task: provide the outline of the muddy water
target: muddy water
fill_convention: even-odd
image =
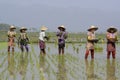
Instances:
[[[0,80],[120,80],[120,63],[119,58],[120,60],[120,53],[119,55],[120,50],[120,46],[118,43],[117,48],[117,52],[115,61],[114,59],[113,61],[112,56],[110,60],[108,60],[106,58],[106,45],[104,44],[98,44],[98,46],[103,47],[103,50],[101,50],[95,51],[95,59],[93,60],[91,60],[90,55],[88,59],[89,60],[84,60],[85,46],[85,44],[66,44],[65,54],[63,55],[58,55],[57,46],[56,44],[47,44],[46,49],[46,51],[47,55],[40,55],[40,53],[39,46],[36,44],[31,44],[33,45],[29,45],[30,51],[28,54],[24,52],[25,53],[21,53],[19,49],[19,48],[16,47],[14,54],[12,53],[9,54],[5,51],[7,50],[1,50],[0,55]]]

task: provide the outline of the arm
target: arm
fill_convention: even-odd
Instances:
[[[15,31],[13,36],[16,37],[16,33]]]
[[[89,32],[88,35],[87,39],[89,42],[96,43],[100,40],[95,38],[95,34],[93,34]]]
[[[109,40],[110,38],[110,36],[108,32],[106,34],[106,39]]]
[[[29,42],[29,38],[26,32],[26,35],[27,43],[31,43]]]
[[[64,37],[66,40],[68,37],[68,33],[66,31]]]
[[[90,32],[88,32],[87,35],[87,40],[92,40],[92,36]]]
[[[59,36],[59,32],[58,33],[57,31],[56,36]]]
[[[44,31],[43,36],[48,42],[49,38],[48,35],[47,37]]]

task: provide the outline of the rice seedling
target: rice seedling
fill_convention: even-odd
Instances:
[[[94,62],[89,59],[88,57],[88,62],[85,61],[84,58],[85,44],[82,44],[82,46],[80,46],[77,44],[70,43],[65,45],[69,47],[67,49],[66,47],[65,54],[63,55],[58,55],[57,51],[57,47],[54,47],[55,44],[47,43],[46,55],[40,55],[40,53],[38,45],[30,43],[30,52],[27,54],[26,52],[22,53],[21,53],[19,49],[15,50],[15,52],[13,56],[11,52],[9,57],[8,53],[3,49],[4,52],[0,52],[0,80],[19,80],[17,79],[26,80],[66,80],[86,80],[90,79],[101,80],[111,79],[110,78],[114,80],[115,79],[119,80],[120,79],[119,74],[120,76],[120,64],[119,60],[120,56],[119,54],[116,54],[117,56],[116,60],[114,62],[112,59],[109,61],[106,60],[106,57],[102,56],[107,54],[96,54],[102,52],[95,52],[95,58]],[[102,44],[97,44],[101,47],[103,47],[103,49],[102,53],[104,53],[106,52],[104,48],[106,47],[105,44],[101,45]],[[118,45],[117,52],[118,53],[120,52],[119,47],[119,46]],[[76,53],[81,53],[79,54],[74,54]],[[110,72],[112,73],[109,73]]]

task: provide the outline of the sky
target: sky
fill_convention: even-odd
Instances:
[[[119,29],[120,31],[120,0],[0,0],[0,23],[5,23],[18,26],[20,27],[23,26],[30,28],[28,27],[34,27],[38,29],[39,30],[42,25],[48,27],[48,31],[56,31],[58,26],[63,25],[65,26],[67,31],[70,32],[84,32],[92,25],[99,27],[99,32],[104,32],[108,28],[111,26],[113,26]]]

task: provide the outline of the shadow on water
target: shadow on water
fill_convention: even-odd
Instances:
[[[107,79],[105,80],[116,80],[117,79],[115,75],[115,71],[116,73],[115,69],[116,65],[115,67],[115,60],[113,58],[112,62],[109,60],[107,60],[107,66],[106,64],[107,72],[106,70],[107,75]]]
[[[66,68],[64,55],[59,55],[58,60],[58,69],[57,76],[57,80],[68,80],[67,78],[67,74],[66,70],[67,72]]]

